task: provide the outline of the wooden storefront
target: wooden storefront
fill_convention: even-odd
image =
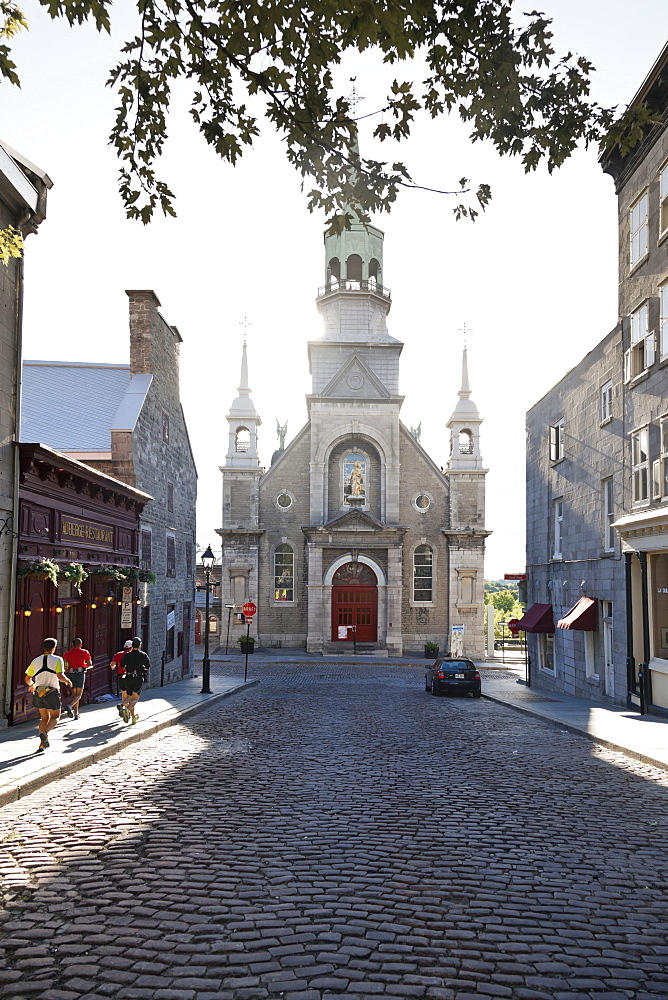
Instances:
[[[62,655],[78,636],[91,653],[94,668],[87,673],[83,704],[111,691],[114,679],[108,662],[126,639],[136,635],[141,623],[140,588],[138,581],[140,516],[151,496],[39,444],[20,444],[20,462],[18,570],[10,725],[37,717],[23,677],[28,663],[41,652],[42,641],[47,635],[58,639],[57,653]],[[56,587],[51,580],[22,575],[36,559],[48,559],[61,569],[68,564],[81,564],[88,576],[81,584],[81,594],[75,584],[60,577]]]

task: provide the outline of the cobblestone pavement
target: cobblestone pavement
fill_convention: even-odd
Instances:
[[[426,695],[421,667],[370,663],[352,667],[330,662],[317,666],[254,666],[261,685],[0,811],[1,867],[5,900],[0,997],[46,1000],[208,1000],[416,998],[431,1000],[646,1000],[668,996],[668,882],[665,839],[667,774],[493,702]]]

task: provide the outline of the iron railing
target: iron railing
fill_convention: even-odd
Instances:
[[[331,294],[339,292],[371,292],[384,298],[391,299],[391,290],[381,285],[373,278],[360,280],[352,279],[333,279],[325,285],[318,288],[318,298],[324,297]]]

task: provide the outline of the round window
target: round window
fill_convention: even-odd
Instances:
[[[284,509],[289,508],[292,504],[293,500],[291,496],[287,493],[282,493],[277,497],[276,502],[278,506]]]
[[[415,505],[419,511],[425,511],[429,508],[431,501],[427,495],[423,494],[417,497],[415,501]]]

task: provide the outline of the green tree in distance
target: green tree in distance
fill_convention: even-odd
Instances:
[[[519,157],[526,172],[545,162],[550,171],[561,165],[581,142],[619,145],[624,152],[639,141],[647,124],[655,120],[649,108],[604,109],[590,99],[591,63],[584,57],[555,52],[550,19],[536,11],[514,17],[509,0],[272,0],[137,0],[139,32],[124,44],[119,63],[110,70],[109,84],[117,90],[119,102],[110,140],[120,159],[119,187],[128,217],[148,224],[156,209],[174,216],[174,196],[155,170],[167,136],[167,119],[174,83],[184,79],[192,86],[190,112],[205,139],[224,160],[234,165],[259,134],[262,115],[285,140],[286,155],[306,184],[309,210],[324,210],[332,232],[349,226],[353,212],[365,222],[372,212],[388,211],[402,188],[426,187],[413,179],[404,163],[361,158],[355,140],[355,112],[350,99],[335,95],[333,72],[347,53],[376,51],[397,74],[389,88],[373,134],[378,140],[407,140],[416,115],[424,110],[434,119],[452,111],[470,126],[471,140],[489,140],[499,153]],[[111,31],[112,0],[38,0],[52,18],[65,18],[71,26],[92,20],[99,31]],[[0,77],[20,86],[9,43],[28,24],[15,0],[0,0]],[[480,183],[472,194],[473,204],[457,199],[455,216],[474,218],[492,196],[488,184]],[[428,186],[438,193],[463,195],[472,190],[466,177],[451,191]],[[424,79],[415,81],[416,56],[426,68]]]

